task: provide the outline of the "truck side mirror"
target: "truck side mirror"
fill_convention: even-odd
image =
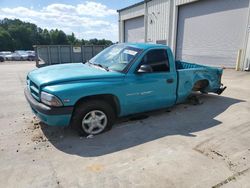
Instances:
[[[153,72],[153,70],[151,66],[149,65],[144,65],[146,64],[142,65],[141,65],[137,72],[140,73],[148,73]]]

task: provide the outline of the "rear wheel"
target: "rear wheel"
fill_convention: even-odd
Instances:
[[[72,124],[75,129],[81,134],[79,135],[94,135],[99,134],[111,129],[115,119],[115,114],[113,109],[112,106],[104,101],[98,100],[89,100],[91,101],[86,101],[77,106],[75,111],[73,115]]]

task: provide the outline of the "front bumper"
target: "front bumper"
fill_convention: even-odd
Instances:
[[[32,109],[32,110],[34,113],[40,120],[48,125],[55,126],[66,126],[70,124],[70,121],[73,110],[73,107],[50,107],[44,104],[39,102],[32,97],[28,89],[29,88],[25,88],[24,93],[26,98]]]

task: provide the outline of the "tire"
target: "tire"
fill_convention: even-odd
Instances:
[[[111,105],[104,101],[100,100],[91,100],[83,102],[81,104],[77,106],[73,115],[71,123],[73,128],[82,136],[86,136],[91,134],[94,135],[100,134],[107,131],[111,129],[113,124],[114,124],[115,118],[115,114],[114,110]],[[95,118],[93,118],[93,114],[95,114]],[[100,125],[101,123],[102,127],[98,125]],[[105,116],[107,117],[102,117]],[[101,130],[96,130],[99,129]]]

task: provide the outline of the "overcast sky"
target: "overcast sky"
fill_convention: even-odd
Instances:
[[[141,1],[142,0],[94,0],[92,1],[76,0],[11,0],[0,0],[0,19],[6,18],[18,18],[22,20],[34,23],[42,28],[53,29],[57,28],[62,30],[69,34],[72,32],[74,32],[77,38],[82,38],[86,39],[95,38],[101,39],[103,38],[111,40],[114,42],[118,41],[118,15],[116,11],[117,10]]]

